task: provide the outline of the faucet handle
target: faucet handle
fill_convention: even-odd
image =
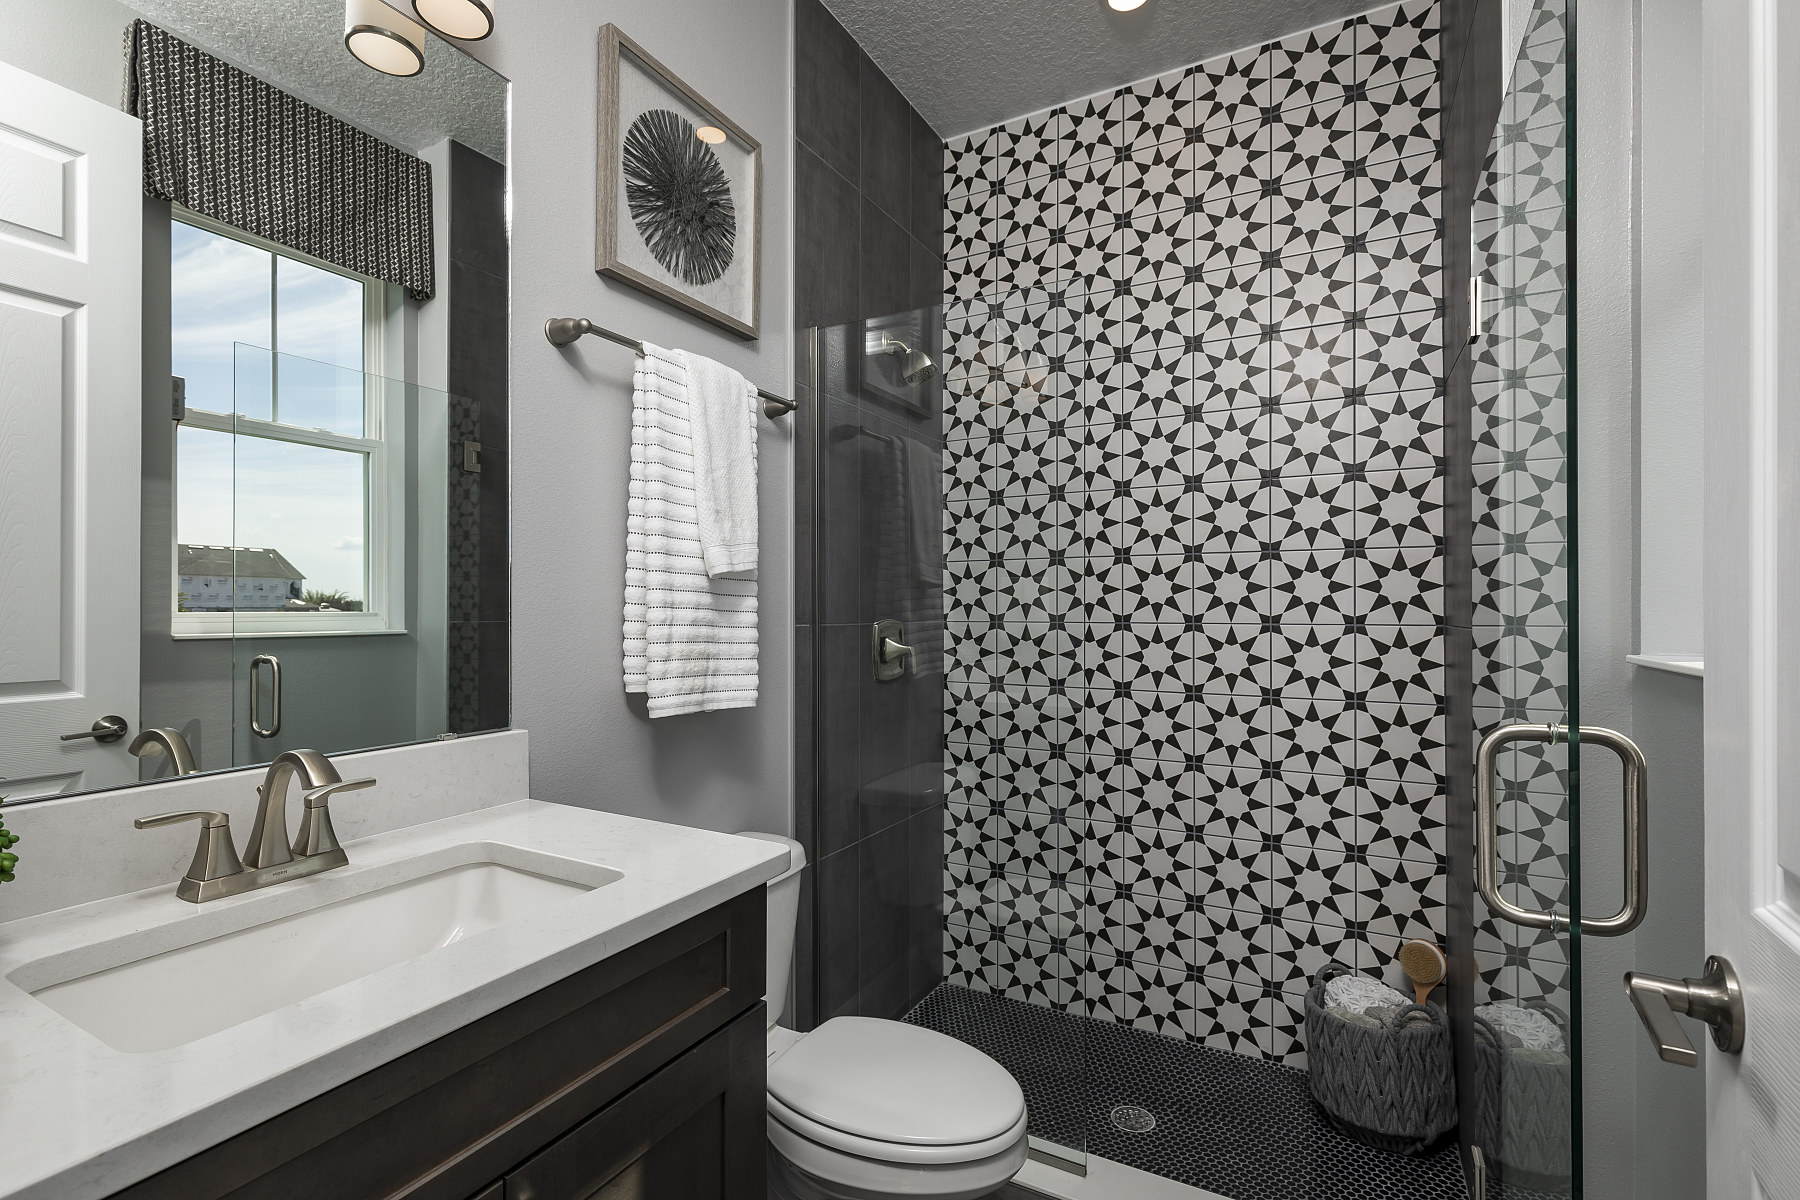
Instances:
[[[378,781],[372,777],[326,784],[304,791],[303,796],[303,810],[300,826],[293,845],[293,853],[297,856],[316,856],[342,850],[331,823],[328,804],[330,797],[339,793],[366,789],[375,785]]]
[[[195,853],[181,887],[188,890],[190,882],[195,885],[241,873],[243,866],[235,849],[229,828],[229,819],[226,813],[209,810],[190,810],[164,813],[134,819],[134,827],[143,829],[195,820],[201,821],[203,825]]]
[[[308,790],[303,793],[304,804],[308,808],[323,808],[331,796],[339,793],[366,789],[377,784],[377,779],[371,777],[325,784]]]

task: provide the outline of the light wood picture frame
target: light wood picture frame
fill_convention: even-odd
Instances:
[[[616,27],[608,23],[599,32],[596,272],[645,291],[749,339],[760,337],[762,150],[759,142]]]

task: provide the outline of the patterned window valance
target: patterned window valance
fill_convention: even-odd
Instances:
[[[430,299],[435,282],[431,166],[140,19],[127,27],[124,109],[144,122],[144,191],[241,229],[356,272],[405,286],[414,299]]]

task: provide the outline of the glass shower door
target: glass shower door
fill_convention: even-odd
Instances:
[[[1043,368],[1050,353],[1015,311],[1033,299],[1022,294],[959,305],[949,321],[937,306],[806,331],[801,358],[803,393],[815,398],[812,417],[796,427],[816,472],[798,499],[811,508],[815,787],[810,836],[814,850],[815,1023],[842,1014],[901,1017],[970,1043],[1007,1067],[1025,1090],[1036,1152],[1077,1170],[1084,1167],[1088,1100],[1085,1016],[1090,993],[1081,850],[1074,833],[1086,794],[1079,547],[1065,491],[1076,487],[1081,429],[1063,427],[1077,396]],[[892,621],[914,654],[881,671],[876,624]]]
[[[1576,668],[1576,583],[1572,230],[1574,226],[1572,60],[1568,0],[1511,0],[1505,25],[1506,91],[1476,200],[1472,227],[1475,325],[1471,339],[1474,449],[1473,540],[1474,720],[1492,790],[1491,836],[1478,839],[1478,853],[1494,865],[1488,886],[1511,914],[1477,897],[1475,915],[1476,990],[1473,1028],[1475,1109],[1463,1115],[1493,1196],[1580,1196],[1581,924],[1580,872],[1581,749]]]
[[[195,639],[230,637],[232,765],[264,764],[285,750],[307,747],[333,752],[410,742],[474,729],[452,723],[456,699],[471,689],[449,671],[453,608],[479,603],[477,581],[452,539],[465,538],[479,517],[478,473],[466,471],[451,437],[456,399],[444,392],[347,367],[241,344],[235,347],[233,412],[190,413],[180,436],[212,453],[185,453],[180,464],[184,507],[181,559],[210,562],[207,592],[185,590],[176,627]]]
[[[991,1005],[970,1039],[1002,1060],[1026,1088],[1035,1152],[1070,1169],[1084,1170],[1091,1110],[1089,1022],[1070,1018],[1097,1015],[1108,964],[1097,958],[1092,884],[1099,842],[1087,832],[1099,804],[1098,773],[1089,754],[1097,716],[1089,688],[1092,651],[1084,603],[1090,571],[1078,518],[1087,486],[1078,369],[1062,364],[1078,356],[1085,294],[1070,278],[1054,277],[1035,288],[996,289],[945,314],[953,372],[947,403],[946,489],[950,643],[958,648],[947,729],[949,765],[979,839],[960,847],[961,895],[946,912],[956,976],[1001,1001]]]

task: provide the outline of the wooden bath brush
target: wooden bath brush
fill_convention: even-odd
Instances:
[[[1432,943],[1416,939],[1405,942],[1399,949],[1397,959],[1413,985],[1417,1003],[1424,1006],[1431,991],[1444,980],[1447,970],[1447,961],[1441,950]]]

